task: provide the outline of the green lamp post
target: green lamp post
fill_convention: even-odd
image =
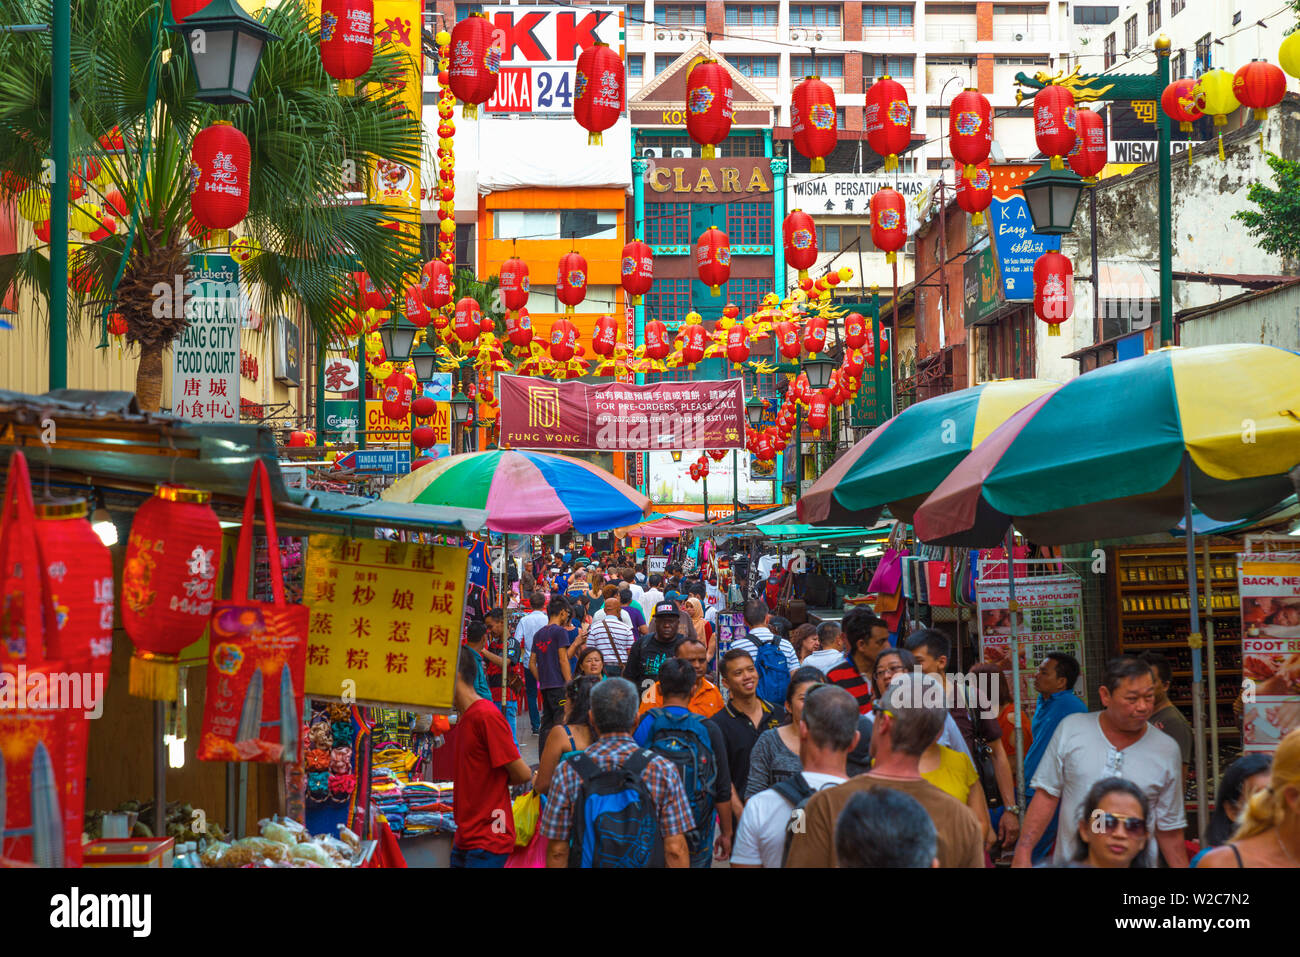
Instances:
[[[192,70],[198,89],[195,95],[201,101],[217,104],[238,104],[252,102],[249,94],[266,42],[280,39],[245,12],[235,0],[213,0],[208,6],[188,16],[180,26],[169,22],[169,27],[187,38]]]

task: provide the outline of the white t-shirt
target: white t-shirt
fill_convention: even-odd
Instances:
[[[828,648],[813,652],[806,657],[802,663],[805,666],[817,668],[825,674],[842,663],[845,659],[843,652]]]
[[[714,584],[710,583],[706,583],[706,594],[705,598],[706,610],[716,610],[724,605],[724,598],[720,589]]]
[[[664,601],[665,597],[663,592],[656,588],[644,590],[643,595],[642,606],[646,613],[647,620],[652,617],[654,606],[659,603]]]
[[[634,582],[632,583],[624,583],[622,587],[627,587],[631,592],[633,600],[641,605],[644,594],[644,589],[638,584]]]
[[[527,662],[532,651],[533,640],[537,631],[548,623],[547,615],[541,610],[534,610],[522,618],[516,627],[515,638],[522,648],[523,661]]]
[[[772,787],[755,794],[746,804],[737,829],[730,861],[735,864],[771,868],[781,868],[784,851],[786,832],[793,806]],[[811,772],[803,772],[804,779],[814,791],[840,784],[848,779],[840,776]]]
[[[606,616],[602,610],[595,615],[588,631],[587,640],[588,645],[599,649],[603,655],[605,663],[612,666],[627,662],[629,652],[637,637],[627,613],[621,611],[618,619]]]
[[[779,647],[787,662],[789,668],[792,672],[799,667],[799,661],[796,653],[790,642],[784,638],[779,640]],[[757,659],[757,648],[754,642],[747,636],[733,639],[731,646],[731,650],[741,650],[747,652],[752,658]],[[762,643],[769,643],[774,637],[770,630],[764,627],[750,629],[750,634],[756,635]]]
[[[1069,714],[1058,725],[1031,782],[1035,790],[1042,789],[1060,799],[1057,841],[1052,863],[1060,865],[1072,860],[1079,845],[1077,830],[1087,792],[1099,780],[1116,775],[1135,783],[1146,795],[1150,806],[1149,839],[1146,852],[1149,866],[1156,866],[1158,848],[1153,838],[1156,830],[1179,830],[1187,826],[1181,781],[1181,754],[1177,741],[1158,729],[1146,724],[1142,738],[1121,751],[1114,748],[1100,727],[1100,712]]]

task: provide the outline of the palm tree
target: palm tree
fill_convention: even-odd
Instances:
[[[344,193],[363,193],[379,160],[417,167],[423,151],[420,121],[403,105],[399,85],[408,62],[394,47],[378,46],[371,71],[357,81],[358,96],[339,96],[318,52],[319,24],[302,0],[287,0],[257,16],[280,41],[268,43],[247,106],[214,106],[197,101],[184,38],[160,27],[167,0],[72,0],[71,150],[75,171],[100,168],[108,181],[74,202],[74,208],[93,213],[115,189],[138,220],[128,249],[125,223],[109,238],[69,249],[70,271],[85,280],[69,291],[69,324],[94,324],[110,308],[125,320],[125,339],[141,355],[135,390],[142,409],[159,409],[163,352],[187,326],[182,302],[159,310],[157,289],[185,285],[194,249],[189,200],[190,143],[197,132],[218,120],[229,121],[249,138],[252,153],[249,213],[241,228],[262,250],[242,270],[254,302],[265,315],[299,308],[324,342],[346,324],[353,271],[365,271],[377,284],[397,290],[419,273],[419,248],[413,235],[385,228],[385,223],[417,224],[418,212],[370,202],[346,204]],[[52,57],[49,33],[0,33],[0,174],[6,187],[36,189],[49,182],[42,159],[50,154]],[[0,290],[47,298],[51,279],[47,245],[0,257]],[[51,23],[50,0],[0,0],[4,23]],[[105,134],[120,128],[120,151]]]

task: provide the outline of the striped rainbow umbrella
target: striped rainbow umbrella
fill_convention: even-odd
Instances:
[[[650,508],[650,500],[607,471],[579,459],[554,454],[516,450],[492,450],[454,455],[439,459],[404,476],[382,494],[384,501],[486,509],[488,529],[509,534],[552,534],[573,530],[586,534],[640,523]]]

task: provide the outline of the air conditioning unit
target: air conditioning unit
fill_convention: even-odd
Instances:
[[[671,148],[671,158],[691,158],[691,148]]]
[[[792,30],[790,34],[791,40],[796,40],[800,39],[800,35],[799,31]]]
[[[667,33],[661,30],[656,32],[656,39],[663,40],[667,38]]]
[[[1023,42],[1026,36],[1022,33],[1017,33],[1013,35],[1014,42]]]
[[[662,148],[658,147],[646,147],[642,149],[641,154],[642,158],[662,158],[663,154]]]

